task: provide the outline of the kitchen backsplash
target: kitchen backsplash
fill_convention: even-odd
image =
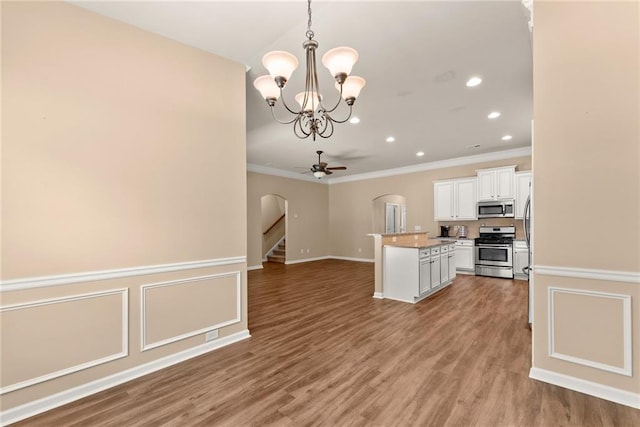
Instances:
[[[524,233],[521,219],[507,218],[485,218],[485,219],[473,221],[464,221],[452,222],[442,221],[438,222],[438,229],[439,231],[439,226],[450,225],[449,236],[452,237],[457,237],[457,226],[463,225],[467,227],[467,238],[471,239],[479,237],[479,228],[481,225],[494,226],[509,226],[514,225],[516,228],[516,239],[520,240],[524,240]],[[430,237],[433,238],[438,235]]]

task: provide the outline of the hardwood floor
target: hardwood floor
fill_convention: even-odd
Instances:
[[[266,264],[264,270],[249,271],[249,323],[251,338],[15,424],[19,426],[218,426],[272,425],[287,426],[446,426],[640,426],[640,411],[529,379],[531,336],[526,320],[526,282],[458,275],[451,286],[416,305],[373,298],[373,264],[328,260],[296,265]]]

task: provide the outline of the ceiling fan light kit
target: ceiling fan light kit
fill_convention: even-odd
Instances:
[[[328,163],[321,161],[321,156],[323,153],[323,151],[319,150],[316,152],[318,156],[318,163],[313,165],[310,170],[317,179],[320,179],[327,175],[331,175],[333,170],[345,170],[348,168],[344,166],[331,167],[327,167]]]
[[[282,94],[284,87],[299,64],[297,59],[293,54],[283,51],[272,51],[264,55],[262,62],[269,74],[257,78],[254,82],[254,86],[260,93],[270,107],[273,116],[276,121],[283,124],[293,124],[294,133],[298,138],[305,139],[311,136],[314,141],[317,136],[328,139],[334,132],[334,123],[344,123],[350,119],[352,112],[352,107],[366,81],[360,77],[350,75],[353,67],[358,58],[358,54],[356,50],[349,47],[337,47],[326,52],[322,58],[323,65],[327,67],[336,81],[335,86],[340,95],[335,105],[331,108],[325,107],[319,86],[317,74],[316,53],[318,42],[313,39],[314,34],[311,28],[311,0],[308,0],[308,24],[306,33],[307,39],[303,44],[306,54],[306,75],[304,92],[300,92],[294,98],[300,105],[300,109],[296,111],[290,108],[286,103]],[[277,100],[282,97],[283,107],[294,116],[291,120],[280,120],[276,117],[274,109]],[[348,116],[343,119],[336,119],[331,115],[340,105],[342,99],[349,108]]]

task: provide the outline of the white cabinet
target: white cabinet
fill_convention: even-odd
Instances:
[[[525,172],[517,172],[515,175],[515,218],[522,219],[524,214],[524,207],[527,199],[530,193],[531,186],[532,180],[532,174],[530,170]]]
[[[474,177],[470,178],[462,178],[451,180],[434,182],[434,220],[439,221],[464,220],[473,220],[477,219],[476,213],[477,193],[477,179]]]
[[[449,280],[451,280],[455,279],[456,273],[456,248],[455,244],[450,244],[449,246],[448,261],[449,272],[448,276]]]
[[[440,250],[440,284],[449,280],[449,266],[448,249],[448,245],[443,245]]]
[[[507,199],[513,199],[515,195],[514,186],[515,166],[504,167],[479,170],[477,171],[478,201]]]
[[[514,275],[516,279],[520,279],[527,280],[527,275],[522,270],[529,265],[529,260],[528,258],[529,254],[526,242],[525,241],[516,240],[514,243]]]
[[[450,262],[455,263],[455,259],[450,258],[451,253],[455,254],[455,250],[451,250],[452,245],[447,242],[442,244],[425,248],[393,246],[385,246],[383,250],[383,293],[385,298],[406,302],[415,303],[450,284],[455,275],[455,270],[451,269]]]
[[[435,288],[439,286],[441,282],[440,255],[440,247],[435,247],[431,249],[431,289]]]
[[[455,264],[456,270],[462,272],[473,273],[475,269],[474,252],[474,240],[466,240],[458,239],[455,244]]]

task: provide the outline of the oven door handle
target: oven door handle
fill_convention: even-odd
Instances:
[[[479,244],[481,245],[476,245],[476,247],[481,248],[499,248],[497,249],[503,248],[507,249],[512,248],[512,245],[507,245],[509,244],[503,245],[499,244],[493,245],[489,245]]]

